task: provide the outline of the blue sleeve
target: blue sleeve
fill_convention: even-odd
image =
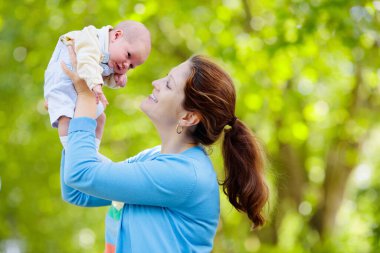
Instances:
[[[189,197],[195,186],[196,182],[196,175],[194,167],[191,161],[184,156],[180,155],[161,155],[152,160],[130,162],[105,162],[97,159],[95,143],[95,135],[96,121],[89,118],[75,118],[70,121],[68,148],[67,146],[64,174],[65,183],[71,187],[89,195],[104,199],[119,201],[130,204],[152,205],[166,207],[174,207],[180,205]]]
[[[61,165],[60,177],[61,183],[61,190],[62,198],[67,202],[78,206],[93,207],[102,206],[106,206],[111,204],[111,201],[99,198],[97,198],[81,192],[73,188],[66,185],[63,179],[64,178],[65,156],[65,151],[62,152]]]

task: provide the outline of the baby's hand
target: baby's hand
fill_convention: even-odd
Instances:
[[[127,78],[125,74],[114,74],[114,78],[115,82],[116,83],[118,87],[125,87],[127,80]]]
[[[94,92],[96,96],[97,102],[100,100],[104,106],[105,107],[109,104],[102,90],[102,85],[97,85],[93,88],[93,92]]]

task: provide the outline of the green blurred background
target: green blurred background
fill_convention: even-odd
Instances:
[[[340,0],[274,0],[148,1],[103,1],[17,0],[0,1],[0,252],[103,252],[103,237],[105,208],[79,208],[66,203],[60,197],[59,172],[61,149],[56,130],[50,127],[48,116],[43,107],[43,88],[44,72],[60,34],[73,30],[78,30],[90,24],[100,27],[107,24],[114,25],[125,18],[143,22],[151,32],[153,49],[147,62],[135,70],[130,71],[128,86],[122,90],[105,89],[110,105],[107,109],[107,123],[100,151],[114,160],[121,160],[160,143],[152,123],[139,111],[139,102],[152,91],[151,80],[165,76],[170,69],[194,54],[201,53],[212,57],[232,75],[238,92],[237,116],[248,124],[264,145],[268,156],[267,176],[271,190],[270,203],[266,209],[268,222],[263,229],[252,232],[247,218],[234,210],[221,194],[221,218],[215,241],[214,252],[380,252],[380,170],[379,78],[380,74],[379,47],[380,1]],[[211,157],[221,180],[223,175],[219,146],[215,144]]]

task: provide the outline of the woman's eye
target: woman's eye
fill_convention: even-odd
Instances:
[[[166,86],[168,89],[172,89],[171,88],[169,85],[169,81],[170,80],[166,81]]]

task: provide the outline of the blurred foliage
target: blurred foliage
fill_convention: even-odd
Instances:
[[[102,252],[105,208],[79,208],[61,201],[59,184],[59,167],[61,152],[56,130],[50,127],[47,113],[43,107],[43,88],[44,72],[60,34],[92,24],[98,27],[128,19],[142,21],[152,33],[153,50],[147,62],[129,74],[129,85],[123,90],[104,90],[111,104],[107,110],[107,121],[101,152],[115,160],[120,160],[160,143],[152,123],[139,111],[139,102],[152,90],[151,81],[162,77],[173,67],[194,54],[202,53],[211,56],[229,72],[235,81],[238,97],[236,114],[252,128],[264,145],[268,156],[267,177],[270,183],[271,193],[270,203],[266,209],[268,222],[263,229],[252,232],[247,218],[234,210],[223,195],[221,201],[221,219],[215,240],[214,252],[380,252],[380,194],[380,155],[380,126],[378,122],[380,105],[380,76],[379,45],[380,1],[348,0],[289,0],[259,1],[249,0],[199,1],[104,1],[16,0],[0,2],[0,246],[0,252]],[[223,174],[219,147],[215,145],[211,156],[221,179]]]

